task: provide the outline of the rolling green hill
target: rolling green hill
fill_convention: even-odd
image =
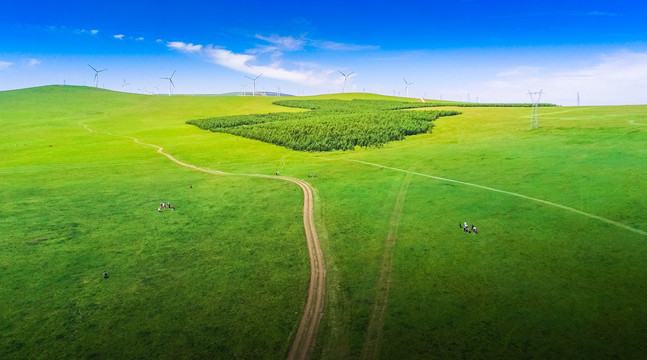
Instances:
[[[529,108],[442,107],[462,114],[435,119],[433,130],[379,147],[321,153],[302,152],[229,134],[205,131],[185,123],[191,119],[304,110],[273,105],[274,97],[144,96],[83,87],[55,86],[0,92],[0,266],[0,358],[285,358],[305,304],[309,277],[309,260],[303,232],[301,189],[291,184],[271,179],[207,174],[182,167],[131,138],[159,146],[186,164],[238,174],[279,174],[306,180],[314,187],[317,229],[325,253],[328,283],[327,300],[313,358],[359,358],[376,350],[381,358],[538,358],[642,358],[647,354],[644,333],[647,322],[647,267],[647,202],[644,184],[647,173],[647,106],[539,108],[541,128],[530,131]],[[366,94],[340,94],[291,100],[403,100]],[[455,225],[464,221],[478,226],[479,234],[465,233]],[[158,212],[160,202],[170,202],[177,209]],[[380,297],[386,298],[379,322]]]

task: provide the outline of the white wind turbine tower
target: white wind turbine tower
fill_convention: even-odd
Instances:
[[[174,87],[175,87],[174,82],[173,84],[172,78],[176,72],[176,69],[170,77],[160,77],[160,79],[165,79],[169,80],[169,84],[168,89],[169,96],[171,96],[171,86]]]
[[[95,88],[98,87],[98,79],[99,73],[105,71],[109,69],[96,70],[95,68],[88,64],[89,67],[94,71],[95,71],[95,75],[94,80],[95,84]]]
[[[123,91],[127,92],[129,88],[130,83],[127,83],[125,79],[123,79],[122,90]]]
[[[408,83],[404,77],[403,79],[406,85],[405,90],[406,88],[406,97],[409,97],[409,90],[408,90],[410,85],[414,84],[414,82],[409,83],[409,81]]]
[[[343,77],[344,75],[344,93],[346,93],[346,85],[348,77],[354,73],[352,72],[351,72],[348,74],[344,74],[343,72],[339,71],[338,71]]]
[[[262,73],[257,76],[258,77],[252,78],[248,76],[244,76],[247,78],[253,81],[253,92],[252,96],[255,96],[255,82],[262,74]]]

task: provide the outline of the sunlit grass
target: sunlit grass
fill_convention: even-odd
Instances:
[[[184,122],[195,118],[294,110],[271,105],[276,98],[250,97],[145,96],[113,93],[89,88],[53,87],[0,93],[0,232],[1,357],[165,357],[284,358],[305,303],[309,266],[301,219],[302,195],[297,186],[274,180],[204,174],[181,167],[126,136],[159,145],[179,160],[205,168],[237,173],[280,174],[309,180],[317,192],[317,212],[328,265],[328,298],[315,357],[359,358],[375,291],[383,246],[399,189],[407,171],[417,172],[408,188],[395,245],[391,289],[380,353],[383,358],[641,358],[647,351],[643,340],[647,307],[645,298],[647,244],[643,235],[560,208],[509,195],[423,176],[429,175],[485,186],[556,203],[647,231],[644,180],[647,176],[647,106],[614,107],[540,108],[540,129],[530,130],[530,108],[458,108],[462,115],[437,119],[433,131],[386,144],[383,148],[321,154],[305,153],[231,135],[203,131]],[[319,97],[339,99],[398,99],[365,94],[340,94]],[[477,224],[481,234],[464,234],[456,224],[462,220]],[[177,211],[156,212],[160,201],[171,201]],[[403,170],[399,171],[347,160],[359,160]],[[107,281],[100,277],[103,269],[112,275]]]

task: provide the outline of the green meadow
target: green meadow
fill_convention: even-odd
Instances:
[[[357,147],[350,151],[312,152],[298,151],[226,133],[205,131],[186,122],[196,119],[305,110],[274,105],[275,97],[150,96],[116,93],[93,88],[52,86],[0,93],[0,359],[62,358],[200,359],[205,358],[279,359],[287,356],[306,301],[310,267],[303,226],[303,195],[299,186],[275,179],[250,177],[243,174],[279,174],[308,181],[315,191],[315,220],[327,267],[327,298],[313,358],[354,360],[366,354],[365,341],[380,276],[387,235],[396,225],[387,304],[377,352],[382,359],[474,358],[493,359],[540,359],[643,358],[647,356],[647,266],[647,197],[647,106],[539,108],[541,128],[531,130],[529,107],[441,107],[461,114],[436,118],[428,131],[375,147]],[[133,141],[157,145],[182,162],[239,175],[214,175],[179,166],[150,147]],[[310,100],[405,100],[368,94],[343,94],[304,98]],[[478,226],[479,234],[467,234],[457,226],[464,221]],[[177,209],[158,212],[160,202],[169,202]],[[432,108],[398,111],[436,111]]]

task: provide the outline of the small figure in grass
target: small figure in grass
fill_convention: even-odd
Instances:
[[[469,227],[467,223],[468,222],[464,222],[463,226],[464,232],[468,232],[469,231]]]
[[[311,178],[311,174],[308,174],[308,178]]]
[[[162,210],[162,208],[160,207],[158,207],[158,212],[161,212]]]
[[[190,185],[190,189],[192,189],[192,185]]]
[[[105,270],[103,273],[103,277],[104,279],[108,279],[109,277],[109,276]]]
[[[175,207],[174,206],[170,206],[170,209],[174,211],[175,209]]]
[[[477,228],[473,223],[472,226],[472,231],[476,234],[478,234],[477,229]]]
[[[276,174],[276,176],[279,176],[279,171],[277,171]]]
[[[313,177],[316,178],[317,176],[316,172],[315,174],[314,172]]]

